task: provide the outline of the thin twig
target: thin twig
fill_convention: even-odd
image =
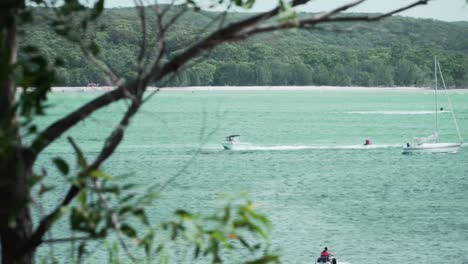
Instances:
[[[143,65],[146,52],[147,42],[147,29],[146,16],[145,9],[141,0],[134,0],[135,7],[137,10],[138,15],[140,20],[141,28],[141,42],[140,51],[137,59],[138,71],[138,76],[141,77],[143,73]]]
[[[95,240],[99,238],[91,237],[86,236],[88,237],[76,237],[64,238],[48,239],[41,241],[44,243],[66,243],[80,241]]]
[[[119,78],[115,72],[103,61],[99,59],[95,56],[89,50],[81,40],[79,43],[82,52],[86,57],[87,58],[106,75],[108,83],[113,86],[119,86],[123,84],[124,80]]]
[[[159,35],[158,39],[159,41],[159,46],[158,55],[153,65],[157,65],[158,68],[161,60],[165,54],[166,42],[164,25],[163,24],[163,15],[161,10],[160,5],[155,5],[155,10]]]

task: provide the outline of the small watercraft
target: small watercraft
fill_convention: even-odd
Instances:
[[[364,143],[365,146],[367,146],[372,144],[369,138],[366,138],[365,142]]]
[[[316,264],[337,264],[337,261],[335,257],[331,256],[329,257],[319,257],[316,262]]]
[[[223,148],[227,150],[231,150],[237,145],[241,144],[240,139],[240,135],[229,135],[231,136],[227,136],[222,145],[223,145]]]

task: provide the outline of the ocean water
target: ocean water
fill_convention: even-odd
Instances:
[[[267,214],[274,224],[271,240],[274,248],[278,248],[284,263],[313,263],[323,247],[327,246],[340,263],[468,263],[468,147],[464,146],[458,154],[401,155],[401,146],[415,137],[430,135],[434,130],[433,97],[432,92],[372,91],[179,91],[175,92],[162,92],[146,103],[139,115],[133,120],[123,143],[115,154],[105,165],[105,170],[114,175],[132,173],[128,180],[144,184],[163,184],[179,174],[163,192],[159,202],[150,211],[152,220],[163,219],[179,207],[190,211],[207,210],[219,204],[221,194],[236,194],[247,192],[260,212]],[[125,104],[121,103],[99,111],[67,134],[77,141],[89,157],[95,155],[102,145],[103,138],[116,124]],[[53,93],[50,97],[51,107],[46,117],[39,120],[42,127],[100,93]],[[61,182],[60,178],[50,165],[50,158],[61,155],[71,159],[72,150],[64,138],[49,148],[37,165],[49,170],[48,182]],[[451,94],[462,133],[468,139],[468,91]],[[441,140],[451,142],[457,139],[449,110],[439,114]],[[240,134],[242,142],[249,142],[245,148],[233,151],[223,150],[220,143],[230,134]],[[45,200],[44,211],[55,205],[67,189],[55,189]],[[93,259],[106,259],[105,246],[93,255]],[[66,236],[60,223],[54,230],[54,237]],[[176,260],[172,263],[191,263],[191,257]],[[448,110],[448,102],[440,97],[440,106]],[[368,137],[374,145],[367,147],[361,145]],[[66,256],[66,252],[57,248],[57,254]],[[187,169],[180,173],[181,168],[188,164]]]

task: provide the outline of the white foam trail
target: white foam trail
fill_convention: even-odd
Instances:
[[[292,150],[296,150],[319,149],[372,149],[389,148],[402,147],[404,144],[375,144],[373,145],[366,145],[368,146],[362,145],[294,145],[272,146],[262,146],[248,145],[236,146],[231,150],[240,151],[250,150],[253,151],[259,151]]]
[[[425,111],[357,111],[345,112],[348,114],[352,114],[371,115],[379,114],[382,115],[430,115],[434,114],[434,111],[427,111],[423,110]],[[445,111],[440,111],[437,113],[451,113],[451,111],[447,111],[443,110]]]

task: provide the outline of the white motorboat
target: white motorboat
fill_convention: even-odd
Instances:
[[[417,145],[413,146],[409,145],[410,146],[405,146],[402,150],[403,155],[404,154],[417,153],[456,153],[459,149],[461,145],[461,143],[424,143]]]
[[[435,80],[434,92],[435,100],[435,133],[427,137],[417,138],[414,139],[413,143],[406,143],[402,150],[402,154],[421,153],[456,153],[462,145],[462,140],[461,135],[458,124],[455,114],[453,110],[452,104],[449,96],[447,90],[440,66],[436,57],[434,61],[435,71],[434,70]],[[451,111],[454,123],[457,133],[459,141],[454,143],[444,142],[439,142],[438,121],[438,111],[444,111],[444,109],[438,107],[438,74],[440,74],[442,84],[446,94],[447,98]]]
[[[244,149],[251,145],[248,144],[248,143],[241,142],[240,139],[240,135],[231,135],[226,137],[224,143],[223,141],[222,145],[225,150],[227,150]]]

